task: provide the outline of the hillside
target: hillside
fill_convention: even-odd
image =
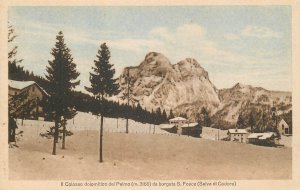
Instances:
[[[168,180],[229,179],[292,179],[292,148],[276,148],[256,146],[255,145],[221,141],[213,141],[185,136],[163,134],[158,128],[155,133],[148,132],[149,126],[131,122],[130,123],[132,133],[128,134],[123,133],[124,123],[120,122],[118,129],[115,119],[106,118],[104,128],[104,163],[100,164],[98,160],[99,142],[99,134],[98,129],[99,119],[95,116],[83,113],[79,113],[76,117],[74,126],[70,120],[67,129],[72,129],[74,135],[66,137],[66,150],[60,149],[61,142],[58,143],[57,155],[51,155],[53,139],[43,138],[38,134],[45,131],[54,123],[39,121],[32,121],[26,120],[24,126],[19,125],[17,132],[23,131],[22,136],[18,135],[18,148],[9,148],[9,180],[143,180],[147,179]]]

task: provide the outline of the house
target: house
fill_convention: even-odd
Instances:
[[[170,133],[177,133],[177,126],[176,126],[173,124],[161,124],[160,127],[161,129],[166,131]]]
[[[180,126],[178,126],[178,131],[176,132],[182,135],[186,135],[196,137],[200,137],[200,135],[202,132],[202,127],[197,123],[186,123],[188,124],[184,124]]]
[[[265,133],[253,133],[249,135],[247,139],[248,139],[248,143],[260,145],[274,146],[276,142],[276,134],[273,132],[267,132]]]
[[[228,133],[228,136],[230,140],[231,141],[235,141],[243,143],[246,143],[247,141],[248,134],[249,134],[246,129],[229,129],[227,135]]]
[[[180,124],[182,125],[174,124],[161,124],[160,127],[161,129],[171,133],[179,134],[180,135],[186,135],[196,137],[200,137],[200,135],[202,132],[202,127],[197,123],[187,123],[185,124]]]
[[[279,132],[280,135],[286,135],[291,134],[290,128],[289,126],[284,119],[281,119],[277,126],[277,128]]]
[[[182,117],[178,117],[170,119],[169,120],[170,125],[171,124],[180,125],[188,123],[188,120]]]
[[[28,96],[26,97],[27,101],[30,100],[35,100],[37,104],[46,96],[49,96],[47,92],[35,82],[33,81],[21,81],[9,80],[9,97],[11,97],[17,95],[22,92],[26,91],[28,92]],[[37,114],[42,112],[42,108],[39,106],[30,112],[31,114],[32,115],[37,116]]]

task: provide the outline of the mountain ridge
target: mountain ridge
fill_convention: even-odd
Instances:
[[[162,54],[157,52],[149,52],[138,66],[125,67],[119,78],[121,92],[116,96],[119,100],[126,87],[126,77],[129,68],[129,74],[133,81],[133,96],[136,103],[140,103],[140,105],[148,110],[155,110],[159,107],[162,111],[164,109],[168,112],[172,109],[173,113],[178,116],[184,114],[193,121],[195,121],[198,113],[200,112],[202,107],[206,107],[210,114],[228,122],[234,123],[243,106],[251,104],[258,104],[262,106],[266,105],[271,106],[274,101],[279,105],[284,105],[289,108],[282,112],[291,110],[291,92],[281,91],[274,91],[265,89],[261,87],[255,87],[237,82],[232,88],[227,88],[217,89],[213,83],[209,80],[209,74],[195,58],[186,58],[174,64],[172,64],[168,58]]]

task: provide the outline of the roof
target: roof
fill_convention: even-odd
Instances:
[[[198,123],[188,123],[190,124],[185,124],[182,126],[180,127],[185,128],[190,127],[194,127],[198,125]]]
[[[25,88],[34,84],[36,83],[33,81],[19,81],[9,80],[9,86],[12,88],[16,89],[21,90]]]
[[[251,139],[259,139],[263,140],[264,139],[271,138],[271,137],[276,135],[272,132],[267,132],[269,133],[253,133],[251,134],[246,138]]]
[[[21,90],[35,84],[35,85],[39,86],[37,87],[41,89],[40,90],[48,96],[50,95],[41,87],[34,81],[21,81],[9,80],[9,87],[16,89]]]
[[[283,122],[287,127],[288,125],[284,119],[281,119],[279,123],[277,124],[279,125]]]
[[[162,129],[170,129],[174,127],[176,125],[171,124],[173,125],[169,124],[161,124],[160,127]]]
[[[186,121],[188,120],[182,117],[177,117],[175,118],[169,119],[169,121]]]
[[[227,131],[231,134],[247,134],[248,133],[246,129],[230,129]]]

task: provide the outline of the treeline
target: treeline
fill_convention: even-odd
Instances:
[[[155,125],[168,122],[169,118],[165,110],[161,111],[160,107],[156,110],[148,111],[139,104],[132,106],[118,102],[104,100],[104,107],[107,109],[104,109],[104,116],[114,118],[128,118],[139,122],[146,123],[155,124]],[[100,115],[102,103],[91,95],[76,91],[73,91],[72,96],[72,100],[74,104],[77,111],[86,112],[90,112],[96,115]],[[23,69],[23,67],[15,67],[9,78],[13,80],[24,81],[34,81],[44,89],[48,92],[48,82],[42,77],[36,75],[32,72]],[[52,119],[50,116],[46,117],[47,121]]]
[[[73,100],[76,110],[83,112],[90,112],[95,115],[99,115],[101,111],[102,106],[104,106],[104,116],[114,118],[128,118],[142,123],[159,124],[163,123],[168,122],[168,118],[164,109],[162,113],[160,107],[156,110],[148,111],[140,106],[139,102],[136,106],[128,106],[127,104],[123,103],[105,100],[103,101],[103,105],[98,99],[82,92],[74,91],[73,96],[74,100]]]

